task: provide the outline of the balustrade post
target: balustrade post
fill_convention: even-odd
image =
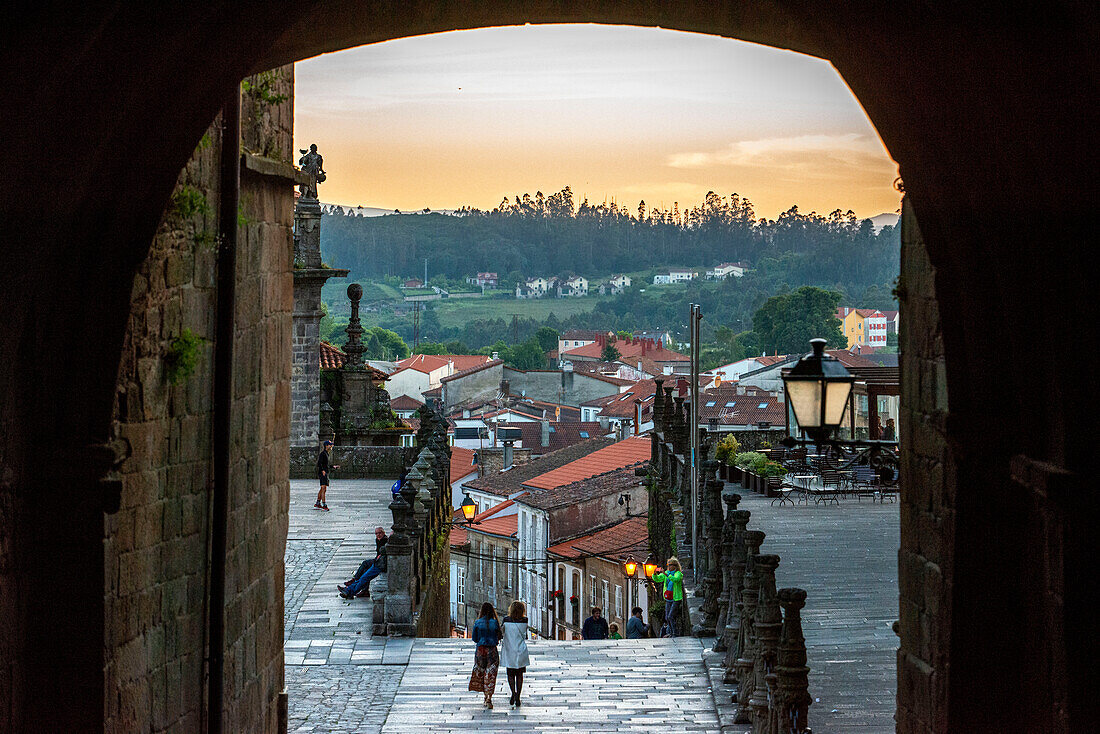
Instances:
[[[779,556],[765,554],[754,557],[754,573],[759,577],[758,605],[755,613],[754,628],[757,644],[752,681],[753,689],[749,700],[752,716],[752,734],[767,734],[770,702],[768,679],[774,672],[782,622],[781,612],[776,593],[775,571],[780,561]]]
[[[387,561],[387,589],[384,608],[384,626],[386,634],[397,636],[413,636],[415,632],[410,584],[412,579],[412,557],[413,547],[408,534],[410,506],[404,490],[396,494],[389,506],[394,518],[392,535],[386,545]]]
[[[778,651],[776,675],[776,718],[779,724],[779,731],[785,734],[802,734],[808,731],[808,708],[812,703],[812,698],[808,692],[808,679],[807,654],[801,619],[801,609],[805,606],[806,591],[798,588],[785,588],[778,591],[778,599],[783,611],[782,631]]]
[[[746,573],[747,551],[745,540],[746,528],[752,513],[745,510],[736,510],[732,512],[734,525],[732,551],[730,563],[730,606],[727,617],[727,624],[724,636],[726,640],[727,654],[724,663],[725,672],[724,683],[732,683],[736,681],[736,663],[740,655],[742,617],[744,608],[742,599]]]
[[[737,681],[735,723],[748,724],[752,721],[751,711],[749,703],[753,688],[753,672],[757,650],[757,642],[754,626],[759,596],[759,585],[760,577],[755,568],[755,560],[766,535],[761,531],[745,531],[746,553],[746,564],[744,588],[742,592],[742,600],[743,606],[740,633],[739,656],[735,665]]]
[[[736,532],[734,516],[741,498],[737,493],[726,493],[721,495],[722,501],[727,505],[721,531],[719,564],[722,581],[722,588],[717,600],[718,608],[716,631],[716,638],[713,648],[713,652],[725,652],[729,645],[728,628],[735,609],[731,602],[731,595],[734,591],[734,582],[732,570],[733,548]]]
[[[722,592],[723,585],[721,557],[721,548],[723,517],[721,492],[724,485],[715,475],[719,465],[717,461],[709,459],[703,462],[702,503],[703,526],[701,555],[705,557],[705,563],[701,585],[703,590],[702,619],[693,631],[696,637],[708,637],[716,635],[719,615],[719,597]]]

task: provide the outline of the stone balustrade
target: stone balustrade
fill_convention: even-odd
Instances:
[[[715,637],[714,650],[723,653],[724,683],[735,684],[736,722],[751,725],[753,734],[802,734],[808,732],[807,715],[809,704],[807,658],[800,613],[806,598],[805,590],[788,588],[777,591],[776,575],[780,556],[760,552],[766,533],[749,527],[750,512],[738,509],[740,494],[723,493],[724,483],[716,477],[717,462],[703,460],[699,480],[699,512],[693,528],[691,517],[690,425],[684,398],[672,396],[672,389],[657,378],[650,467],[648,472],[650,552],[658,564],[677,554],[686,573],[693,568],[699,583],[696,594],[703,598],[698,621],[691,627],[686,604],[678,629],[690,629],[699,637]],[[701,456],[709,456],[707,432],[701,431]],[[696,557],[691,557],[692,534],[697,532]],[[650,600],[652,609],[661,599],[656,593]]]
[[[448,546],[446,539],[453,517],[449,470],[450,451],[446,438],[447,423],[435,406],[422,406],[418,412],[420,427],[416,436],[418,450],[399,493],[395,494],[390,506],[393,517],[393,533],[387,546],[388,566],[384,587],[371,595],[374,600],[374,634],[396,636],[445,636],[449,631],[448,599],[449,595]]]

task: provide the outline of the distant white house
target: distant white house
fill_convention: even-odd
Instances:
[[[581,276],[575,276],[560,282],[557,287],[557,291],[558,297],[580,297],[588,295],[588,280]]]
[[[699,276],[695,271],[688,269],[678,269],[674,268],[669,270],[668,274],[658,274],[654,276],[654,285],[670,284],[691,281]]]
[[[706,271],[705,278],[713,280],[723,280],[729,277],[742,277],[748,266],[744,263],[739,262],[737,263],[725,263],[718,265],[711,269]]]

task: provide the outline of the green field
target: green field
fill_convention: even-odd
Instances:
[[[514,314],[522,318],[532,318],[543,322],[551,312],[560,319],[576,314],[593,310],[597,302],[602,299],[598,297],[552,299],[551,298],[526,300],[508,299],[463,299],[435,301],[433,303],[441,325],[445,327],[463,327],[467,321],[478,319],[501,319],[509,322]]]

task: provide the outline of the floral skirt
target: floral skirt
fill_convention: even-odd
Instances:
[[[491,696],[495,689],[499,663],[499,654],[496,646],[479,646],[476,650],[474,667],[469,684],[469,690],[481,692]]]

